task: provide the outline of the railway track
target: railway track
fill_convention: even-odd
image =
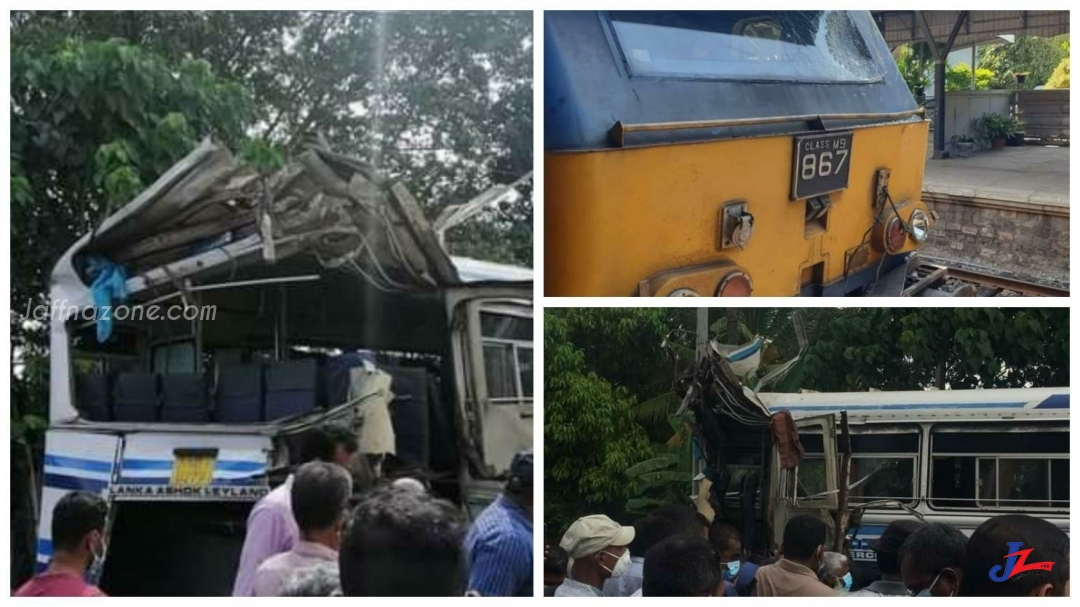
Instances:
[[[1001,276],[946,266],[924,260],[916,260],[914,264],[908,268],[902,295],[906,297],[1014,297],[1018,296],[1039,297],[1069,297],[1069,290],[1022,281]]]

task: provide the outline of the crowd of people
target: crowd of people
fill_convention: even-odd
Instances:
[[[505,489],[469,526],[461,508],[432,494],[425,481],[407,476],[354,491],[352,467],[358,453],[355,434],[343,428],[332,426],[317,429],[309,439],[301,463],[285,481],[256,503],[249,515],[232,594],[238,596],[532,596],[533,454],[529,450],[514,455]],[[96,585],[105,556],[106,502],[97,494],[72,491],[59,500],[52,517],[53,556],[46,570],[17,589],[15,596],[105,596]]]
[[[951,525],[904,519],[891,522],[869,545],[875,554],[877,568],[862,568],[856,576],[847,555],[826,550],[829,527],[818,517],[800,514],[790,519],[783,530],[780,554],[760,560],[750,558],[737,528],[723,521],[711,522],[692,507],[667,506],[639,519],[631,526],[623,526],[604,515],[588,515],[573,522],[556,545],[545,545],[544,562],[545,596],[564,597],[619,596],[763,596],[774,597],[835,596],[1069,596],[1069,538],[1065,532],[1045,520],[1025,515],[1004,515],[987,519],[969,537]]]

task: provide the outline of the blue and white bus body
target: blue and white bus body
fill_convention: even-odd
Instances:
[[[63,314],[50,317],[49,426],[46,433],[38,523],[37,566],[44,569],[52,555],[51,527],[53,507],[70,490],[98,492],[108,503],[106,581],[117,567],[125,567],[161,549],[147,531],[146,546],[122,555],[113,554],[123,542],[111,541],[118,510],[128,503],[136,528],[149,512],[182,529],[190,514],[209,529],[204,553],[187,553],[186,569],[156,585],[130,589],[125,594],[228,594],[240,545],[220,539],[222,535],[241,533],[249,507],[284,479],[304,433],[328,421],[358,427],[358,410],[366,398],[309,413],[250,423],[91,420],[77,400],[74,335],[87,325]],[[479,506],[502,486],[513,453],[532,446],[532,383],[517,366],[516,395],[491,395],[485,368],[487,349],[496,345],[509,348],[532,366],[532,270],[459,257],[452,259],[435,245],[411,255],[448,269],[432,288],[383,296],[366,287],[356,287],[366,294],[359,302],[337,293],[336,311],[375,315],[380,320],[361,322],[364,338],[379,342],[370,348],[400,353],[437,351],[442,358],[446,410],[439,421],[457,444],[446,483],[459,487],[462,506]],[[276,260],[267,261],[260,233],[231,237],[126,278],[129,303],[146,303],[174,284],[196,285],[229,276],[219,293],[229,293],[230,272],[280,273],[285,255],[279,247]],[[81,310],[95,303],[91,287],[77,269],[76,258],[116,228],[137,226],[142,212],[161,211],[157,197],[179,180],[205,174],[207,163],[228,153],[206,141],[147,190],[69,248],[53,269],[50,293],[53,304]],[[200,452],[213,453],[213,470],[197,488],[175,480],[181,459]],[[528,337],[489,336],[481,320],[491,317],[528,323]],[[315,266],[302,273],[328,285],[351,286],[362,279]],[[426,321],[411,326],[395,304],[415,302],[409,313]],[[408,228],[422,235],[431,228],[410,216]],[[221,522],[198,508],[228,513]]]
[[[875,555],[868,545],[893,520],[910,518],[953,525],[969,535],[986,519],[1002,514],[1021,513],[1039,516],[1069,532],[1068,484],[1069,388],[1032,388],[1028,389],[1003,389],[846,393],[756,394],[770,412],[788,411],[796,421],[807,453],[798,473],[801,483],[805,477],[821,478],[815,450],[829,432],[839,432],[840,412],[846,412],[852,439],[852,468],[849,484],[849,510],[864,506],[860,524],[851,527],[851,556],[857,568],[874,564]],[[911,488],[910,495],[859,496],[861,473],[872,468],[858,463],[875,463],[874,471],[864,482],[881,470],[899,480],[892,488],[902,485],[910,464]],[[1002,498],[1002,479],[1019,465],[1046,472],[1045,493],[1036,485],[1026,497]],[[829,480],[826,494],[836,494],[837,481]],[[1016,490],[1015,477],[1005,482]],[[812,494],[823,488],[819,486],[808,489]],[[989,495],[992,477],[994,495]]]

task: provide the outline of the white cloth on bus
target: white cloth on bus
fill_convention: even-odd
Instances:
[[[387,373],[372,366],[366,366],[350,369],[350,384],[348,398],[351,402],[363,398],[358,410],[358,416],[361,423],[359,438],[359,452],[365,454],[396,454],[396,437],[390,416],[389,405],[393,398],[391,387],[392,377]]]

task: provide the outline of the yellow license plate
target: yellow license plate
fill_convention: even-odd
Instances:
[[[176,455],[169,485],[176,487],[207,487],[211,482],[216,458],[212,456],[196,456]]]

